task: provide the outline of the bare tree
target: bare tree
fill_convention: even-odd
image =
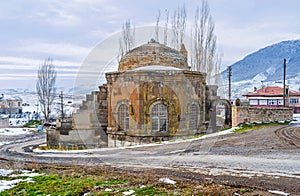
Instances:
[[[122,35],[120,39],[119,40],[119,51],[120,53],[118,58],[119,61],[121,57],[131,50],[134,45],[135,32],[135,28],[132,28],[130,20],[126,20],[122,27]]]
[[[169,10],[166,9],[165,12],[166,16],[164,17],[166,17],[165,21],[164,30],[164,44],[167,45],[168,43],[168,30],[169,16]]]
[[[159,39],[159,25],[161,14],[160,10],[159,8],[156,22],[155,31],[155,39],[158,43]]]
[[[49,121],[51,111],[53,106],[53,102],[56,94],[56,89],[55,85],[56,81],[56,76],[57,74],[55,70],[55,66],[53,64],[53,60],[49,58],[47,58],[39,67],[36,84],[36,88],[39,102],[41,107],[42,112],[44,115],[46,121]]]
[[[217,54],[216,47],[216,37],[214,31],[215,29],[214,22],[210,13],[209,7],[207,1],[203,0],[201,7],[201,11],[198,7],[196,10],[194,27],[192,30],[192,59],[191,61],[193,70],[200,71],[207,73],[208,80],[210,80],[212,76],[218,74],[215,72],[219,69],[215,68],[220,65],[221,59]]]
[[[178,7],[178,9],[174,11],[173,17],[172,20],[172,25],[173,41],[174,47],[177,49],[179,49],[180,46],[183,42],[186,26],[186,23],[187,17],[185,5],[181,6],[183,7]]]

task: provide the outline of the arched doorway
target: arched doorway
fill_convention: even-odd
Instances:
[[[231,105],[229,101],[225,99],[218,99],[213,102],[212,106],[211,120],[210,118],[212,128],[216,131],[217,130],[227,127],[230,127],[231,125]]]

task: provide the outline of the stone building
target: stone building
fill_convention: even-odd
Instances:
[[[2,94],[0,98],[0,114],[21,114],[22,112],[22,99],[18,96],[9,96]]]
[[[112,147],[125,146],[146,143],[157,142],[205,133],[208,131],[216,131],[219,127],[216,126],[216,108],[218,103],[225,103],[227,111],[232,111],[225,100],[225,102],[219,99],[217,95],[217,86],[208,86],[206,83],[206,74],[196,71],[191,71],[188,65],[187,61],[188,54],[183,44],[180,51],[171,48],[152,40],[150,42],[133,49],[123,56],[119,62],[118,71],[106,73],[106,79],[107,83],[99,87],[99,91],[93,92],[87,96],[81,107],[73,116],[71,129],[66,131],[62,126],[58,126],[56,131],[48,132],[48,145],[75,145],[84,146],[89,148],[96,147]],[[226,111],[226,117],[222,126],[230,126],[230,114]]]

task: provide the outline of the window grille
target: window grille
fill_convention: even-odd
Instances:
[[[163,132],[168,130],[168,116],[167,107],[163,104],[159,103],[153,106],[151,114],[152,120],[152,131],[155,132]]]
[[[119,125],[122,130],[128,130],[129,128],[129,113],[128,106],[124,104],[123,104],[119,106],[118,113],[118,121]]]

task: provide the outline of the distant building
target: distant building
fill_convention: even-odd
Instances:
[[[0,97],[0,114],[21,114],[22,112],[22,99],[18,96],[4,96],[4,94],[3,93]]]
[[[283,89],[282,87],[274,86],[267,86],[260,89],[254,89],[254,91],[249,93],[245,95],[249,102],[250,107],[273,107],[271,108],[278,107],[282,107],[284,106],[283,93]],[[289,107],[293,107],[294,111],[294,113],[300,113],[300,105],[299,100],[300,96],[300,92],[295,92],[297,91],[289,90],[287,87],[286,92],[286,106]]]

